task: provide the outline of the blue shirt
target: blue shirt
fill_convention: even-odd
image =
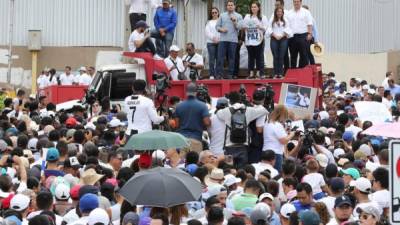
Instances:
[[[175,115],[179,120],[179,124],[178,133],[179,133],[188,138],[197,139],[195,140],[202,141],[202,134],[204,129],[203,118],[210,116],[206,104],[200,101],[193,97],[188,97],[190,98],[182,102],[177,105]]]
[[[44,174],[46,178],[51,177],[49,176],[53,176],[57,177],[59,176],[63,177],[65,175],[64,172],[57,170],[52,170],[46,169],[45,171],[44,169]]]
[[[176,26],[177,20],[177,15],[175,9],[171,8],[167,9],[162,8],[158,8],[155,14],[154,19],[154,24],[157,30],[161,29],[159,28],[164,28],[166,29],[168,33],[174,32]]]
[[[310,210],[312,208],[311,205],[312,204],[306,205],[301,204],[299,200],[297,200],[292,203],[295,207],[296,208],[296,212],[299,213],[306,210]]]
[[[280,219],[277,213],[275,212],[274,211],[270,219],[269,225],[281,225]]]

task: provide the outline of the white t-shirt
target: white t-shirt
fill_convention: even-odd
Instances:
[[[164,62],[169,71],[174,65],[173,61],[174,62],[176,63],[177,69],[176,68],[170,71],[170,73],[172,80],[179,80],[178,77],[179,72],[184,72],[185,68],[183,64],[182,58],[178,57],[175,60],[170,57],[170,56],[166,58],[165,57]]]
[[[318,202],[321,202],[325,204],[327,208],[331,218],[335,218],[335,214],[333,210],[336,198],[331,196],[328,196],[318,200]]]
[[[245,117],[246,115],[246,121],[247,125],[252,121],[260,117],[267,115],[268,111],[263,107],[257,107],[259,106],[253,107],[247,107],[243,104],[239,103],[235,103],[235,104],[230,107],[232,107],[237,110],[246,108]],[[218,118],[222,120],[228,128],[225,129],[227,129],[226,136],[226,145],[224,146],[230,146],[234,145],[230,140],[230,131],[232,114],[229,107],[227,107],[217,112],[217,114]],[[242,145],[248,145],[247,141]],[[247,137],[248,135],[248,128],[247,130]]]
[[[92,81],[92,77],[85,73],[81,75],[77,75],[75,81],[75,83],[78,83],[80,85],[86,85],[86,86],[90,85]]]
[[[323,192],[322,191],[321,187],[326,185],[325,181],[322,174],[318,173],[312,173],[305,175],[302,180],[302,182],[305,182],[311,185],[313,191],[313,195],[317,194],[321,192]]]
[[[362,129],[358,127],[357,127],[352,124],[353,125],[348,126],[350,127],[345,128],[345,131],[351,131],[353,134],[353,138],[356,139],[357,139],[357,137],[358,133],[362,131]]]
[[[49,81],[49,77],[43,74],[39,76],[37,80],[38,88],[40,89],[47,88],[45,87],[49,86],[50,82]]]
[[[124,103],[124,110],[127,114],[128,121],[127,134],[129,135],[132,130],[136,130],[140,133],[152,130],[152,123],[159,124],[164,120],[164,116],[158,116],[155,108],[154,103],[151,99],[141,95],[133,95],[125,98]]]
[[[61,85],[72,85],[74,83],[75,79],[76,79],[74,75],[72,74],[66,75],[68,74],[64,73],[60,75],[60,79]]]
[[[281,21],[274,23],[273,18],[273,16],[269,21],[267,32],[267,33],[270,37],[273,33],[276,36],[281,37],[285,35],[285,32],[289,38],[292,36],[292,32],[290,28],[289,21],[285,15],[284,18],[285,23],[284,25]]]
[[[310,99],[309,97],[305,97],[304,95],[299,94],[300,99],[299,104],[300,106],[305,107],[309,107],[310,103]]]
[[[204,65],[204,61],[202,55],[195,53],[193,57],[187,56],[189,55],[184,55],[182,59],[182,61],[186,61],[194,63],[197,65]],[[188,79],[190,74],[190,69],[188,66],[185,71],[185,74]],[[197,70],[199,75],[200,75],[201,71],[202,70]]]
[[[378,204],[382,209],[389,208],[391,203],[390,195],[391,195],[389,191],[385,189],[383,190],[377,191],[369,195],[369,199],[378,203]]]
[[[219,41],[220,35],[216,28],[217,20],[209,20],[206,25],[205,30],[206,39],[207,43],[214,43],[213,39],[215,38],[216,39]]]
[[[277,154],[283,155],[284,149],[285,146],[279,142],[279,138],[280,139],[288,136],[282,124],[278,122],[270,122],[265,124],[263,133],[264,135],[264,142],[263,151],[270,150],[272,150]]]
[[[134,30],[131,34],[129,38],[128,47],[130,52],[135,52],[136,50],[136,48],[135,41],[139,41],[143,39],[144,39],[144,32],[142,33],[137,32],[137,30]]]
[[[257,16],[253,16],[249,14],[247,14],[244,19],[243,22],[243,26],[247,28],[246,30],[245,37],[245,45],[248,46],[257,46],[263,42],[264,38],[264,34],[268,26],[268,21],[266,17],[264,16],[263,15],[261,21]],[[257,28],[258,25],[261,28]]]
[[[211,122],[211,126],[208,129],[208,133],[210,138],[210,142],[209,147],[212,153],[215,155],[219,156],[224,154],[223,148],[224,140],[225,125],[223,121],[219,119],[215,113],[213,113],[210,118]]]
[[[308,10],[301,7],[299,10],[292,9],[288,12],[287,17],[289,21],[291,29],[294,35],[295,34],[303,34],[308,32],[308,30],[307,26],[309,25],[313,25],[312,21],[312,17],[310,12]]]
[[[158,8],[156,7],[161,6],[161,1],[159,0],[125,0],[125,4],[130,6],[129,10],[129,14],[134,13],[148,14],[149,9],[154,8]]]
[[[266,163],[260,162],[258,163],[253,163],[252,165],[255,169],[256,173],[256,177],[258,177],[260,173],[266,170],[269,170],[270,172],[271,178],[273,178],[280,174],[279,173],[272,165]]]
[[[319,148],[322,153],[328,157],[328,164],[336,164],[335,158],[334,157],[331,151],[330,151],[322,145],[318,145]],[[312,148],[314,155],[318,154],[314,147],[312,147]]]

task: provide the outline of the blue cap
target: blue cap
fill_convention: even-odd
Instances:
[[[53,161],[58,160],[60,156],[59,152],[56,148],[52,147],[53,148],[49,148],[46,156],[46,161]]]
[[[305,210],[307,211],[303,211],[299,214],[299,218],[302,223],[302,224],[309,225],[319,225],[321,221],[319,216],[316,212],[309,210]]]
[[[196,164],[190,164],[186,166],[186,169],[191,176],[193,176],[196,171],[198,167]]]
[[[353,139],[353,132],[349,131],[345,131],[342,136],[342,139],[347,142],[352,141]]]
[[[375,138],[374,138],[372,139],[371,140],[371,144],[374,145],[380,146],[381,145],[381,141],[379,139]]]
[[[80,198],[79,205],[79,207],[81,212],[86,213],[90,212],[95,209],[99,207],[99,203],[98,196],[94,194],[89,193],[84,195]]]
[[[335,199],[335,203],[334,206],[335,208],[340,207],[344,205],[347,205],[352,206],[352,202],[348,196],[346,195],[342,195],[344,196],[340,196]]]

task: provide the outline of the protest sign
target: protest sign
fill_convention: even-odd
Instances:
[[[291,111],[295,114],[297,118],[301,119],[311,117],[314,111],[316,100],[317,93],[317,89],[315,88],[284,83],[282,85],[279,104],[283,104]]]
[[[359,101],[361,102],[356,102],[354,103],[357,113],[358,117],[363,121],[370,121],[373,123],[380,123],[385,122],[392,121],[392,117],[391,114],[387,108],[383,103],[371,101]]]

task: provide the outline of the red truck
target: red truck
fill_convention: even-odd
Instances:
[[[162,60],[154,60],[150,53],[145,53],[123,52],[123,56],[131,58],[142,59],[145,63],[131,64],[123,64],[107,66],[99,69],[90,86],[53,86],[40,90],[40,94],[48,96],[49,101],[58,104],[70,101],[68,104],[74,104],[85,97],[86,90],[91,90],[99,100],[105,96],[109,96],[112,102],[119,102],[123,101],[125,97],[131,94],[131,87],[134,79],[145,79],[150,86],[151,90],[155,90],[156,81],[153,74],[167,71],[165,64]],[[279,95],[282,83],[287,83],[310,87],[318,88],[322,87],[322,72],[321,65],[309,65],[304,68],[298,69],[289,69],[283,79],[248,79],[226,80],[200,80],[196,82],[199,84],[204,84],[208,89],[210,96],[215,97],[223,96],[231,91],[240,89],[241,85],[245,87],[247,93],[251,93],[261,85],[270,84],[275,93],[274,101],[279,103]],[[170,88],[166,89],[165,93],[169,96],[174,96],[185,97],[185,87],[189,81],[170,81]],[[317,107],[321,104],[321,98],[317,98]]]

